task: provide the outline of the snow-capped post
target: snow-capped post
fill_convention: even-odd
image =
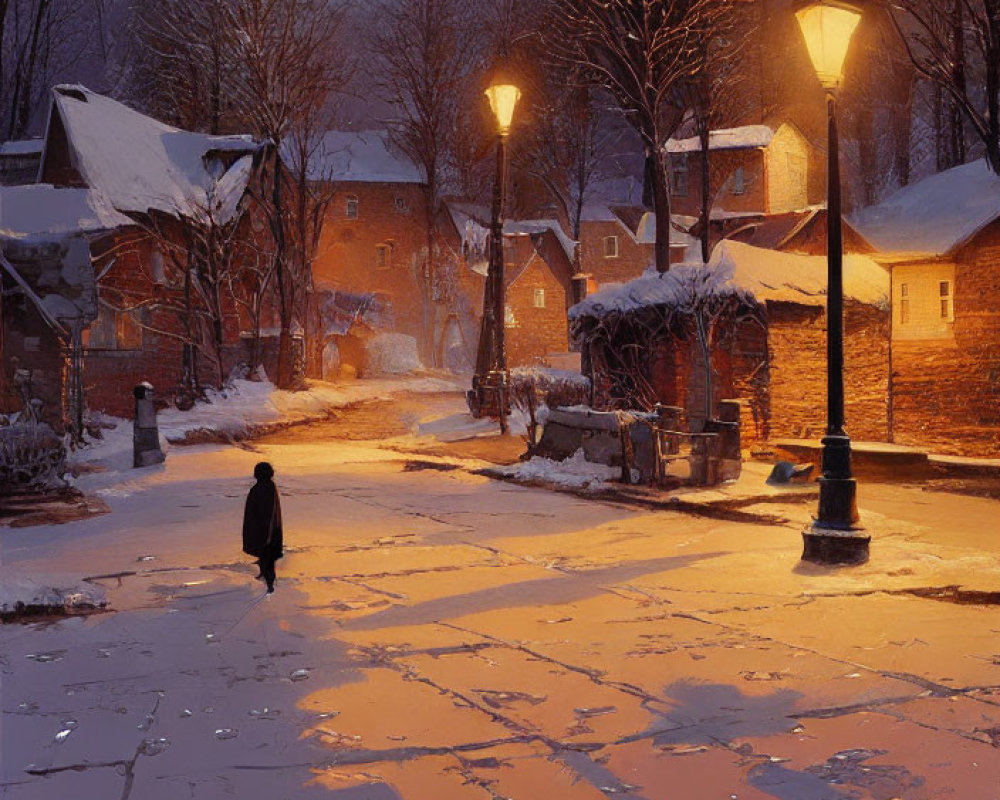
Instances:
[[[165,455],[160,447],[156,413],[153,401],[153,386],[147,382],[142,382],[134,387],[135,409],[133,441],[133,467],[138,468],[165,462]]]
[[[860,526],[856,499],[857,487],[851,471],[851,443],[845,427],[843,359],[843,254],[838,133],[836,111],[838,91],[843,81],[845,61],[851,38],[862,16],[860,6],[847,0],[800,0],[796,15],[818,78],[827,95],[828,126],[827,235],[828,258],[827,297],[827,427],[823,442],[818,516],[804,532],[803,560],[823,564],[860,564],[868,561],[870,537]]]

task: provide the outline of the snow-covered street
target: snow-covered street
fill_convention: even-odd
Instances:
[[[165,466],[89,477],[112,513],[60,526],[0,528],[3,576],[63,575],[88,580],[106,594],[112,612],[1,628],[0,794],[7,800],[62,798],[408,798],[635,798],[824,800],[1000,796],[1000,678],[995,607],[1000,572],[988,527],[1000,508],[996,501],[900,487],[862,486],[863,513],[875,536],[870,565],[839,570],[800,566],[800,533],[812,505],[771,503],[745,509],[743,522],[644,510],[486,479],[473,471],[479,462],[400,451],[398,442],[327,437],[320,426],[270,438],[253,450],[220,444],[171,449]],[[284,501],[286,557],[278,563],[277,592],[267,598],[240,546],[239,522],[253,464],[264,459],[273,462]]]

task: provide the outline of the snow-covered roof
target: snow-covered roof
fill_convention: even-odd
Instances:
[[[852,224],[879,250],[944,255],[964,244],[984,227],[1000,217],[1000,176],[991,172],[985,160],[979,160],[937,174],[902,189],[879,205],[863,209],[851,218]]]
[[[404,155],[400,153],[390,144],[387,132],[370,130],[366,131],[329,131],[324,136],[309,164],[308,175],[310,180],[381,183],[402,183],[421,184],[425,182],[421,169]]]
[[[33,156],[42,154],[44,146],[44,140],[38,137],[37,139],[19,140],[0,142],[0,156]]]
[[[19,186],[0,186],[0,239],[23,241],[57,241],[71,234],[100,232],[131,224],[131,220],[108,205],[101,196],[86,188],[58,188],[43,183]]]
[[[633,206],[610,205],[601,203],[592,203],[584,206],[581,217],[581,222],[615,222],[625,231],[636,244],[645,245],[654,245],[656,237],[656,213]],[[672,224],[671,235],[671,248],[686,248],[698,242],[688,232],[697,219],[681,215],[671,215]],[[634,217],[634,228],[627,222],[626,217]]]
[[[775,132],[770,127],[763,125],[751,125],[734,128],[714,130],[709,133],[709,150],[749,149],[769,146]],[[665,145],[665,150],[669,153],[679,153],[700,152],[702,148],[700,138],[696,136],[683,139],[668,139]]]
[[[484,259],[488,256],[486,249],[488,239],[491,210],[486,206],[458,201],[448,201],[445,205],[451,219],[462,240],[463,248],[473,270],[485,275],[485,263],[474,263],[472,256]],[[534,220],[505,220],[504,229],[504,236],[529,235],[538,235],[550,230],[569,260],[573,260],[576,242],[566,234],[559,222],[553,219],[536,219]]]
[[[677,305],[692,271],[706,275],[702,282],[718,293],[727,288],[754,297],[758,302],[777,301],[811,305],[824,305],[826,301],[827,275],[827,260],[825,256],[809,256],[764,249],[724,239],[715,248],[708,265],[680,264],[661,274],[651,271],[625,284],[606,287],[570,309],[570,319],[592,316],[600,317],[609,312],[630,312],[646,306]],[[872,259],[862,255],[844,256],[844,296],[872,305],[884,302],[889,292],[889,273]]]
[[[144,214],[154,210],[176,216],[203,218],[210,213],[219,222],[234,209],[233,194],[242,195],[249,177],[248,162],[240,158],[227,170],[215,156],[225,153],[248,157],[261,147],[250,136],[216,136],[184,131],[157,121],[107,97],[97,94],[82,86],[61,85],[53,89],[53,115],[58,114],[66,132],[73,164],[87,185],[113,208],[125,213]],[[227,175],[228,170],[238,170],[236,175]]]

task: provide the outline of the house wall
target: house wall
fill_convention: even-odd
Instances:
[[[733,212],[764,213],[767,205],[767,183],[765,177],[763,148],[748,149],[712,150],[710,154],[710,187],[713,197],[712,208]],[[701,187],[702,152],[687,152],[687,192],[678,191],[677,176],[671,178],[671,213],[696,217],[701,215],[702,192]],[[674,172],[683,159],[678,158],[678,154],[670,154],[670,168]],[[738,191],[735,173],[738,168],[743,168],[742,192]]]
[[[827,386],[826,326],[825,311],[820,307],[768,302],[769,396],[769,431],[772,438],[818,438],[825,435]],[[889,311],[847,300],[844,309],[844,376],[846,428],[854,440],[886,441],[888,434]]]
[[[510,367],[537,364],[549,353],[565,352],[569,349],[568,326],[566,311],[566,294],[563,287],[540,256],[532,255],[522,273],[507,288],[507,303],[513,317],[513,325],[509,321],[506,329],[507,341],[508,363]],[[535,290],[541,290],[544,294],[544,307],[535,307]]]
[[[43,401],[42,418],[58,430],[62,429],[62,380],[63,363],[59,340],[37,310],[31,299],[17,291],[12,280],[4,271],[0,276],[0,285],[4,291],[1,338],[3,346],[0,350],[0,364],[4,377],[0,394],[0,414],[23,411],[23,404],[13,384],[14,373],[17,368],[31,370],[31,394]]]
[[[766,213],[775,214],[802,209],[808,205],[809,165],[810,154],[806,140],[792,125],[782,124],[776,131],[765,153],[767,196],[766,201]]]
[[[102,271],[112,256],[114,264],[98,284],[99,305],[121,308],[130,308],[142,303],[142,309],[124,313],[140,328],[125,343],[109,346],[95,339],[95,324],[84,334],[84,388],[88,408],[130,418],[134,411],[133,386],[144,380],[154,385],[156,399],[170,400],[182,379],[183,317],[175,310],[183,307],[183,287],[176,270],[166,266],[162,274],[154,265],[154,250],[169,250],[167,243],[180,234],[168,225],[164,230],[162,239],[155,239],[144,233],[126,233],[115,236],[109,251],[95,253],[98,272]],[[247,357],[240,337],[241,321],[235,303],[223,302],[222,313],[223,349],[221,355],[223,381],[237,362]],[[218,385],[220,377],[213,353],[203,349],[198,357],[199,379],[203,385]]]
[[[951,261],[896,265],[892,271],[892,333],[894,341],[909,340],[945,340],[954,339],[954,294],[956,267]],[[941,283],[947,283],[949,287],[947,298],[950,310],[942,312]]]
[[[948,335],[935,338],[893,338],[893,417],[895,442],[923,446],[936,452],[997,458],[1000,454],[1000,223],[993,223],[958,254],[954,264],[934,266],[954,268],[954,322],[949,324]],[[914,272],[909,268],[896,266],[893,271],[894,302],[898,283]]]
[[[609,283],[620,283],[639,277],[654,261],[654,246],[650,244],[638,244],[622,224],[613,220],[594,220],[581,222],[581,259],[583,272],[592,275],[597,287]],[[604,238],[615,235],[618,240],[618,255],[614,257],[605,257]]]
[[[422,356],[429,363],[430,344],[424,317],[423,282],[422,274],[426,249],[426,213],[421,185],[404,183],[337,182],[334,187],[332,198],[326,213],[314,268],[315,281],[344,291],[362,293],[371,292],[383,294],[391,304],[394,330],[417,338]],[[348,197],[356,197],[358,202],[357,219],[347,217]],[[378,261],[378,248],[388,246],[389,260],[381,266]]]

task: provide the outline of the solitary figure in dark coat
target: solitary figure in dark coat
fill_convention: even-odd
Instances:
[[[268,462],[259,462],[254,469],[254,477],[257,482],[250,490],[247,497],[243,525],[243,551],[255,557],[260,568],[260,573],[257,577],[266,581],[268,593],[273,593],[275,578],[275,562],[283,556],[283,536],[279,493],[273,480],[274,470]]]

